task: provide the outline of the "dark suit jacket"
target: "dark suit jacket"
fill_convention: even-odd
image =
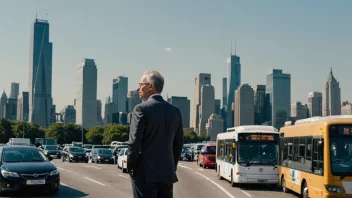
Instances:
[[[178,161],[183,147],[183,130],[181,114],[178,108],[165,101],[160,95],[154,95],[148,100],[136,106],[132,114],[132,120],[130,126],[130,131],[128,145],[128,149],[127,164],[129,171],[140,172],[145,175],[146,182],[177,182],[176,170]],[[137,169],[141,169],[144,171],[137,171]]]

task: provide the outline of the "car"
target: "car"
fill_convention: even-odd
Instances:
[[[127,172],[127,162],[128,148],[122,148],[119,154],[119,157],[117,161],[117,167],[120,169],[122,169],[122,172],[125,173]]]
[[[100,163],[109,163],[114,164],[115,162],[115,157],[110,149],[99,148],[97,149],[93,149],[91,153],[91,162]]]
[[[38,148],[41,148],[43,152],[47,157],[52,156],[54,158],[60,159],[61,157],[61,152],[63,151],[59,150],[59,148],[55,145],[43,145]]]
[[[62,152],[62,162],[68,161],[69,163],[74,161],[77,162],[83,162],[88,163],[88,157],[85,152],[81,147],[72,146],[68,146],[64,148]]]
[[[4,146],[0,148],[0,163],[1,167],[0,182],[0,194],[6,191],[20,191],[29,189],[46,190],[54,194],[59,191],[60,183],[60,174],[57,168],[50,162],[54,158],[50,157],[48,158],[42,151],[35,147],[29,146]]]

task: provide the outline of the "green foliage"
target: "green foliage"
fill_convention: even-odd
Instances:
[[[105,127],[103,137],[102,143],[104,144],[108,144],[112,142],[113,141],[127,141],[128,139],[129,130],[129,126],[122,125],[116,124],[110,124]]]
[[[210,140],[210,137],[208,136],[202,135],[198,136],[193,130],[188,129],[184,131],[184,142],[185,144],[190,143],[195,143],[199,142],[208,141]]]
[[[104,135],[104,128],[100,127],[96,126],[98,127],[94,127],[90,129],[89,130],[86,135],[86,137],[87,141],[93,144],[97,144],[98,145],[102,144],[102,142]]]

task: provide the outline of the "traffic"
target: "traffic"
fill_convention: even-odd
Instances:
[[[225,132],[218,134],[215,142],[208,142],[193,144],[185,144],[180,155],[179,167],[177,171],[180,176],[180,182],[176,183],[175,187],[182,185],[192,178],[198,178],[197,185],[214,186],[205,188],[201,191],[207,191],[207,198],[211,193],[207,190],[217,191],[226,197],[270,197],[274,196],[287,197],[349,197],[352,193],[352,116],[330,116],[328,117],[317,117],[299,120],[294,123],[287,123],[279,131],[271,126],[263,126],[253,125],[230,128]],[[1,174],[0,179],[1,184],[0,193],[33,190],[37,192],[45,192],[52,196],[60,196],[60,188],[67,189],[61,183],[68,183],[72,180],[73,168],[78,175],[91,175],[91,177],[83,177],[83,179],[106,186],[102,181],[116,181],[110,177],[123,180],[126,185],[123,192],[128,194],[126,188],[130,190],[127,166],[128,145],[124,142],[113,142],[109,145],[87,145],[77,142],[58,145],[55,140],[38,140],[32,145],[29,139],[17,138],[11,138],[7,144],[2,144],[0,151]],[[110,176],[101,177],[104,171],[110,172]],[[86,170],[81,167],[90,168],[88,172],[77,173]],[[101,178],[102,182],[93,179],[93,177]],[[83,187],[83,192],[90,189]],[[257,190],[249,190],[254,186]],[[189,191],[195,189],[190,187]]]

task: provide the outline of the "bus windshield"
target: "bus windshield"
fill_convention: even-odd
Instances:
[[[277,164],[278,150],[278,142],[268,141],[247,141],[243,142],[239,142],[238,145],[238,164],[243,165],[241,166],[262,165],[275,165]]]
[[[336,126],[332,126],[330,129],[330,148],[331,164],[332,174],[338,176],[344,176],[348,175],[348,176],[352,175],[352,125],[340,125]]]

